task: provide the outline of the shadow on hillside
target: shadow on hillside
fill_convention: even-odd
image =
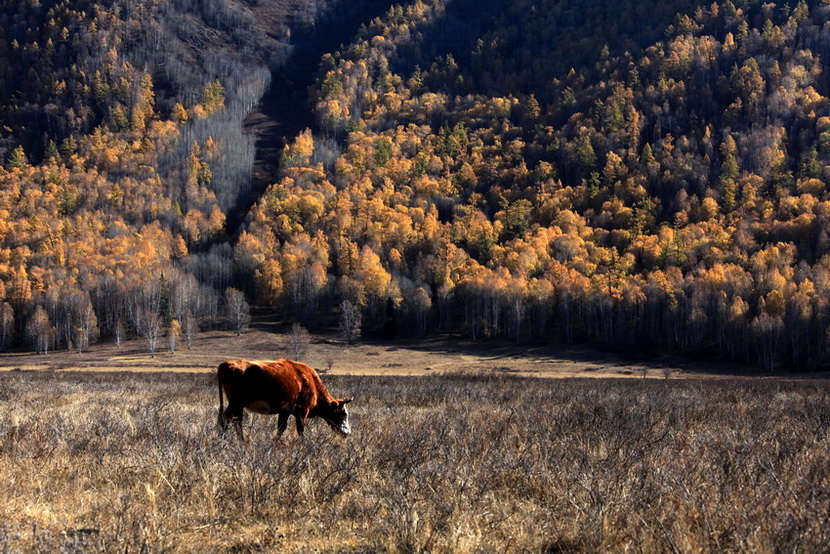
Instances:
[[[716,377],[815,379],[829,379],[830,375],[828,371],[794,371],[784,367],[773,373],[764,372],[759,368],[726,361],[695,359],[674,354],[628,355],[607,351],[587,345],[542,344],[538,343],[520,344],[503,341],[480,341],[454,336],[439,336],[420,339],[405,339],[397,341],[360,341],[364,345],[369,345],[389,351],[410,350],[439,354],[483,357],[492,361],[531,360],[541,363],[555,363],[564,361],[580,364],[588,364],[621,369],[620,373],[626,375],[639,375],[644,371],[648,377],[669,377],[686,373]],[[582,370],[588,373],[598,370],[591,367]]]
[[[271,184],[275,183],[278,178],[280,157],[284,146],[306,128],[317,131],[316,119],[310,101],[310,88],[315,82],[321,57],[326,53],[334,51],[354,37],[362,24],[368,24],[372,19],[385,13],[394,3],[390,0],[336,0],[314,25],[292,25],[292,41],[293,53],[286,63],[271,70],[271,85],[258,105],[248,114],[243,123],[244,131],[256,135],[255,146],[256,150],[250,191],[227,216],[227,229],[230,236],[238,235],[250,210]]]

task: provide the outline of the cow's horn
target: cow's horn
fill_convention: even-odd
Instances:
[[[351,397],[343,401],[344,404],[352,402],[354,400],[354,396]]]

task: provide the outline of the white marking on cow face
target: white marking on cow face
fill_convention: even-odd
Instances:
[[[338,404],[332,403],[333,408],[325,417],[326,422],[336,431],[344,436],[347,436],[351,434],[351,429],[348,416],[348,412],[344,404]]]
[[[351,434],[351,430],[348,416],[348,412],[344,405],[343,409],[344,417],[340,425],[340,432],[347,436]]]

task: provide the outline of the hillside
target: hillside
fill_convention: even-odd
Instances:
[[[345,299],[364,308],[364,327],[426,334],[438,329],[460,329],[470,337],[588,341],[631,352],[670,350],[758,364],[770,370],[783,361],[799,367],[826,363],[828,311],[828,169],[825,8],[824,3],[696,3],[510,2],[506,10],[483,10],[478,2],[413,3],[371,23],[351,45],[322,60],[316,108],[322,133],[301,136],[286,153],[281,179],[253,211],[249,235],[237,245],[237,259],[249,262],[263,299],[286,305],[300,318],[315,319],[317,306]],[[454,37],[444,49],[440,37]]]
[[[155,315],[166,326],[192,317],[204,328],[220,324],[226,287],[244,290],[249,300],[315,330],[335,329],[345,314],[359,315],[366,336],[413,337],[448,332],[476,339],[578,343],[643,355],[668,351],[762,366],[765,370],[826,366],[830,312],[830,197],[830,106],[827,99],[829,36],[825,2],[606,2],[598,0],[430,0],[391,6],[382,2],[209,2],[196,9],[183,2],[9,2],[3,9],[0,48],[0,142],[6,162],[0,184],[0,346],[64,348],[125,333],[140,336]]]
[[[227,286],[236,284],[230,242],[251,205],[268,181],[255,167],[255,160],[278,158],[283,136],[269,132],[280,124],[289,137],[313,118],[305,107],[303,85],[290,82],[288,92],[278,89],[320,46],[296,43],[316,39],[315,29],[330,29],[332,9],[346,14],[345,23],[383,10],[382,2],[352,2],[342,10],[342,2],[306,1],[237,2],[232,0],[203,3],[110,0],[102,2],[8,2],[0,12],[4,33],[0,45],[0,155],[5,162],[0,183],[0,348],[84,349],[90,341],[145,335],[149,324],[193,321],[207,329],[216,325]],[[264,114],[259,126],[245,128],[254,112]],[[313,78],[314,62],[306,70],[308,84]],[[272,101],[293,98],[289,107]],[[349,33],[346,27],[326,40]]]

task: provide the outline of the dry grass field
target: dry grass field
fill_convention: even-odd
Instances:
[[[160,552],[341,552],[606,551],[689,552],[702,551],[830,551],[830,384],[820,381],[657,379],[544,379],[499,373],[410,376],[323,375],[335,395],[356,395],[352,413],[353,436],[343,440],[318,421],[298,440],[291,427],[282,442],[275,442],[276,418],[257,415],[246,420],[246,443],[220,436],[215,428],[217,397],[213,374],[203,372],[10,371],[0,374],[0,548],[3,552]]]
[[[246,420],[246,444],[219,434],[215,426],[217,399],[213,368],[226,358],[270,359],[291,356],[289,337],[262,326],[241,336],[219,331],[201,333],[191,349],[147,355],[145,341],[97,345],[86,353],[16,354],[0,356],[0,539],[2,552],[177,551],[187,552],[544,551],[818,551],[830,549],[830,381],[759,379],[738,368],[673,361],[645,364],[587,350],[448,340],[350,344],[315,336],[300,359],[318,368],[334,395],[356,395],[352,411],[353,436],[343,440],[318,421],[300,441],[291,426],[283,442],[275,442],[276,418],[252,416]]]

